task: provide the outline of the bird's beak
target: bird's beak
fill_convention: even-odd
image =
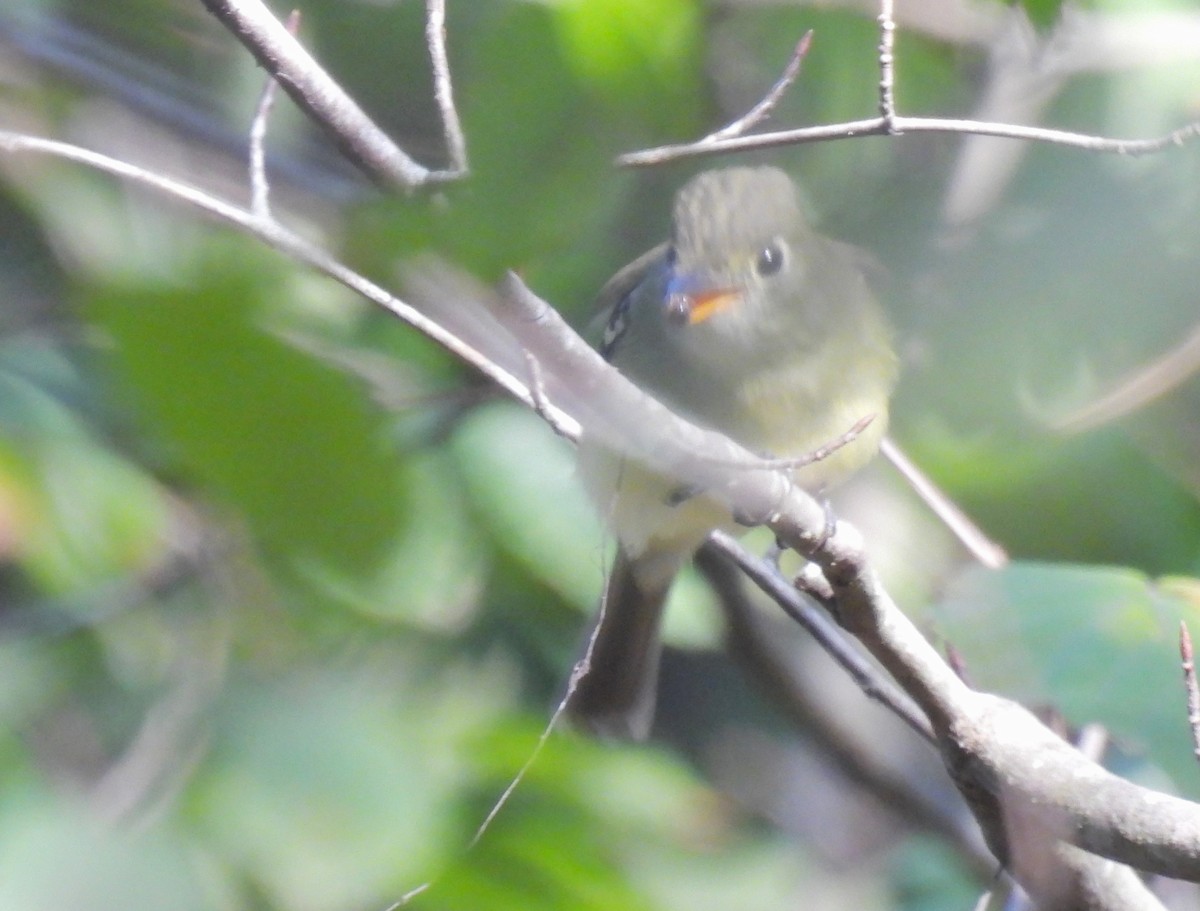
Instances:
[[[669,294],[667,304],[668,314],[673,320],[688,325],[698,325],[718,314],[728,310],[737,305],[742,299],[742,292],[733,288],[719,288],[690,293],[676,292]]]

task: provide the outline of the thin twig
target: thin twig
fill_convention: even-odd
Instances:
[[[859,420],[844,433],[817,448],[799,456],[784,458],[760,458],[749,460],[713,459],[708,460],[711,465],[738,469],[791,471],[827,459],[839,450],[855,440],[877,417],[873,414],[868,414]]]
[[[274,79],[278,81],[291,98],[324,129],[352,161],[385,185],[407,190],[459,176],[425,168],[403,152],[320,65],[260,0],[202,0],[205,5],[242,43]]]
[[[974,121],[967,119],[949,119],[896,116],[895,121],[895,132],[965,133],[1044,142],[1089,151],[1132,156],[1138,156],[1161,151],[1171,146],[1181,146],[1200,135],[1200,121],[1194,121],[1159,137],[1146,139],[1117,139],[1061,130],[1020,125]]]
[[[878,60],[880,73],[879,96],[880,117],[889,125],[889,132],[895,132],[894,125],[896,110],[894,93],[895,87],[894,65],[895,61],[894,49],[896,25],[894,17],[893,0],[880,0],[880,10],[877,20],[880,31],[880,38],[878,52]]]
[[[865,695],[885,706],[925,740],[932,742],[933,736],[929,721],[912,700],[876,669],[849,640],[845,634],[814,601],[802,597],[771,563],[748,553],[735,539],[723,532],[718,531],[709,536],[709,545],[735,562],[740,569],[796,622],[809,633],[835,662],[844,669]]]
[[[261,93],[249,135],[249,177],[251,192],[251,210],[257,217],[266,219],[271,217],[269,202],[269,187],[265,165],[265,143],[268,115],[273,103],[278,83],[272,78],[268,77]]]
[[[744,136],[707,143],[688,143],[662,146],[621,155],[615,160],[619,166],[646,167],[683,159],[815,142],[848,139],[864,136],[910,133],[931,133],[980,135],[1026,141],[1037,141],[1087,151],[1135,156],[1157,152],[1172,146],[1180,146],[1200,135],[1200,121],[1190,123],[1158,138],[1123,140],[1055,129],[963,119],[896,116],[888,119],[882,117]]]
[[[701,143],[709,143],[742,135],[767,118],[776,106],[784,93],[797,79],[803,61],[811,44],[813,33],[811,29],[805,33],[797,44],[783,74],[769,90],[765,96],[744,115],[700,140]]]
[[[599,621],[589,640],[584,654],[573,668],[566,689],[540,733],[536,742],[522,764],[496,799],[466,845],[465,850],[470,852],[477,846],[535,764],[568,708],[569,703],[580,680],[590,667],[592,649],[599,630]],[[384,911],[395,911],[408,905],[412,900],[436,885],[439,877],[435,877],[407,891],[395,902],[387,907]],[[601,612],[605,602],[601,601]]]
[[[279,251],[326,275],[397,317],[482,373],[524,404],[533,407],[533,397],[525,382],[455,334],[408,303],[396,297],[377,284],[352,270],[321,249],[272,219],[261,218],[252,212],[211,195],[187,183],[160,175],[124,161],[67,143],[0,130],[0,151],[11,153],[34,153],[76,162],[163,193],[166,197],[185,203],[256,238]],[[549,411],[565,429],[574,425],[574,419],[556,406],[547,404]]]
[[[249,136],[249,177],[251,188],[251,211],[261,218],[270,218],[269,195],[269,186],[265,165],[265,141],[267,133],[269,116],[277,91],[278,83],[275,78],[268,76],[258,101]],[[284,24],[287,31],[294,37],[298,34],[301,15],[299,9],[293,9]]]
[[[879,67],[879,116],[867,119],[749,135],[733,129],[740,121],[696,141],[662,146],[623,154],[616,159],[618,166],[645,167],[683,159],[815,142],[847,139],[873,135],[899,135],[905,133],[938,133],[979,135],[1047,143],[1089,151],[1135,156],[1157,152],[1172,146],[1180,146],[1200,135],[1200,121],[1195,121],[1159,137],[1147,139],[1116,139],[1049,128],[963,119],[901,116],[895,110],[895,37],[894,0],[880,0],[878,23],[880,31],[877,62]],[[777,94],[774,88],[767,98]]]
[[[564,423],[559,420],[559,413],[554,409],[545,389],[541,369],[536,357],[531,353],[525,350],[524,354],[530,375],[528,386],[532,401],[532,406],[536,414],[544,420],[558,436],[568,440],[576,440],[579,431],[573,426]]]
[[[885,437],[881,442],[880,451],[921,499],[977,561],[991,569],[1000,569],[1008,563],[1008,555],[1000,545],[990,539],[951,498],[917,467],[891,438]]]
[[[743,582],[741,568],[720,551],[720,545],[716,541],[701,548],[694,562],[716,592],[726,620],[728,649],[748,676],[758,681],[768,696],[802,732],[815,734],[815,748],[829,755],[840,770],[909,821],[940,833],[967,856],[979,872],[995,870],[996,860],[984,847],[975,824],[944,798],[946,794],[926,789],[898,770],[885,756],[888,751],[877,725],[867,730],[843,723],[846,707],[840,699],[830,700],[824,686],[810,686],[807,656],[796,654],[794,644],[778,635],[775,622],[767,623]],[[879,680],[882,686],[895,687],[890,681]],[[833,630],[845,643],[846,634]],[[829,622],[822,609],[815,612]]]
[[[1192,642],[1186,622],[1180,620],[1179,636],[1182,665],[1186,694],[1187,718],[1194,745],[1194,755],[1200,761],[1200,687],[1197,683],[1197,679]]]
[[[857,439],[861,434],[877,417],[873,414],[868,414],[859,420],[844,433],[806,454],[790,458],[775,458],[763,460],[761,464],[755,467],[784,470],[795,470],[826,459],[845,446]]]
[[[573,667],[564,691],[546,723],[532,749],[520,767],[494,802],[466,845],[466,851],[474,850],[539,758],[549,739],[566,713],[580,681],[590,670],[595,645],[603,622],[608,601],[608,578],[606,573],[605,589],[600,600],[599,612],[583,653]],[[439,878],[435,877],[408,891],[384,911],[397,911],[436,884]]]
[[[446,48],[445,11],[445,0],[427,0],[426,37],[434,83],[434,95],[440,114],[450,162],[449,174],[466,175],[468,168],[466,142],[454,100],[450,70]]]

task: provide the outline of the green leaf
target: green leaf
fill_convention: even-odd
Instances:
[[[385,560],[370,584],[357,584],[328,580],[330,587],[342,591],[348,604],[368,616],[384,620],[403,620],[429,629],[450,630],[461,628],[478,605],[484,586],[488,555],[482,535],[471,521],[455,472],[442,452],[409,453],[401,466],[405,489],[409,491],[405,528],[390,557]]]
[[[591,611],[602,581],[603,532],[575,476],[573,451],[535,415],[513,404],[502,403],[475,410],[457,429],[450,444],[464,479],[467,493],[497,545],[514,556],[550,588],[581,609]]]
[[[686,94],[698,84],[699,70],[698,61],[702,59],[699,9],[690,0],[570,0],[555,5],[554,13],[570,66],[615,102],[639,104],[676,120],[671,110],[687,103]]]
[[[374,906],[422,881],[449,835],[446,803],[455,777],[442,752],[431,748],[429,726],[438,723],[436,711],[424,717],[413,706],[435,707],[404,675],[395,675],[390,685],[348,667],[338,672],[299,672],[275,683],[244,681],[228,693],[214,733],[214,753],[193,793],[194,811],[213,848],[232,868],[244,870],[281,907],[315,911]],[[405,693],[408,707],[398,704],[395,693]]]
[[[958,578],[934,611],[938,632],[962,655],[972,683],[1033,705],[1054,705],[1074,724],[1101,722],[1126,743],[1144,746],[1151,760],[1172,773],[1178,786],[1195,780],[1178,660],[1178,620],[1196,615],[1195,589],[1177,578],[1161,586],[1140,573],[1123,568],[1016,562],[1000,571],[971,569]]]
[[[1049,32],[1061,19],[1063,0],[1020,0],[1020,8],[1026,13],[1030,22],[1043,32]]]
[[[403,519],[403,498],[392,454],[383,445],[382,422],[360,384],[312,355],[295,350],[261,325],[264,305],[285,292],[287,281],[274,260],[218,241],[175,284],[107,286],[89,299],[86,313],[115,340],[114,362],[154,432],[192,479],[242,513],[258,541],[292,570],[313,567],[351,577],[372,571],[391,546]]]
[[[80,432],[45,442],[26,471],[36,476],[27,479],[25,504],[31,507],[24,536],[23,564],[48,594],[63,594],[94,590],[98,583],[135,574],[146,569],[160,554],[162,537],[167,534],[171,517],[160,488],[128,461],[96,445]],[[0,466],[6,459],[0,450]]]

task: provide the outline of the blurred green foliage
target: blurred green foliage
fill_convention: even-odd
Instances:
[[[433,881],[412,907],[480,909],[960,908],[982,887],[952,847],[937,845],[876,805],[856,831],[855,812],[821,800],[729,796],[792,778],[790,763],[764,747],[732,770],[718,760],[729,744],[772,744],[786,758],[810,748],[795,731],[736,686],[712,648],[722,632],[712,600],[694,575],[675,592],[661,741],[650,748],[598,745],[566,733],[552,735],[492,827],[473,848],[472,836],[533,750],[575,654],[606,560],[604,534],[575,485],[569,447],[448,355],[341,290],[242,238],[74,165],[6,158],[0,187],[0,909],[383,909],[421,882]],[[978,684],[1042,705],[1053,705],[1073,724],[1102,721],[1116,736],[1122,772],[1161,787],[1194,794],[1181,695],[1175,693],[1174,635],[1179,618],[1192,619],[1200,590],[1200,437],[1194,432],[1197,387],[1193,379],[1132,418],[1067,438],[1052,423],[1193,329],[1200,155],[1194,146],[1136,160],[1033,147],[969,173],[961,167],[978,140],[932,135],[840,142],[744,156],[787,166],[800,180],[821,230],[858,244],[879,263],[905,364],[893,425],[900,441],[1019,560],[998,574],[964,566],[927,517],[888,531],[899,484],[890,478],[862,523],[903,604],[955,648]],[[672,191],[698,167],[694,162],[639,172],[611,166],[619,152],[698,137],[743,113],[777,77],[803,32],[815,29],[802,74],[770,124],[786,126],[870,117],[878,88],[873,17],[823,5],[701,4],[698,0],[448,2],[449,54],[473,171],[462,183],[410,197],[386,197],[334,157],[325,140],[284,100],[271,120],[273,202],[280,217],[321,239],[356,269],[393,286],[409,256],[431,250],[487,280],[512,267],[581,325],[605,276],[664,235]],[[3,126],[57,134],[231,194],[244,193],[241,150],[262,72],[197,3],[29,0],[0,12],[0,44],[16,73],[0,82]],[[444,164],[419,4],[311,0],[302,4],[301,39],[404,146],[430,165]],[[971,34],[902,19],[898,37],[898,100],[907,113],[969,116],[989,83],[989,51],[1007,33],[1033,43],[1052,38],[1064,12],[1058,2],[970,5],[977,18]],[[1183,123],[1196,110],[1200,64],[1185,57],[1089,66],[1048,89],[1044,121],[1072,129],[1136,136]],[[965,224],[948,216],[951,192],[995,199]],[[884,749],[931,769],[936,759],[872,730]],[[1086,15],[1134,16],[1128,4],[1093,4]],[[866,701],[852,693],[840,710],[849,724]],[[832,848],[811,833],[859,831]],[[848,790],[845,780],[815,781],[811,793]]]

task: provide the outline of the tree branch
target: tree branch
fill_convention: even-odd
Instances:
[[[1136,786],[1106,771],[1054,734],[1026,709],[1006,699],[970,690],[892,601],[868,563],[858,531],[842,522],[827,530],[822,506],[777,473],[756,468],[753,455],[720,435],[687,423],[641,392],[576,337],[556,313],[510,275],[500,295],[484,295],[481,301],[541,365],[548,393],[578,418],[584,431],[622,455],[702,490],[743,518],[758,516],[781,540],[818,565],[831,586],[839,620],[918,704],[929,720],[948,770],[977,817],[996,856],[1007,858],[1018,880],[1040,901],[1054,907],[1107,908],[1156,907],[1156,903],[1130,870],[1113,870],[1101,857],[1164,875],[1200,881],[1200,805]],[[740,460],[743,468],[724,467]]]
[[[1179,637],[1181,661],[1186,697],[1187,719],[1193,742],[1193,755],[1200,761],[1200,685],[1197,680],[1193,647],[1190,631],[1185,621],[1180,620]]]
[[[400,319],[482,373],[515,398],[532,408],[536,405],[529,383],[520,377],[522,372],[509,370],[436,320],[341,263],[331,255],[275,221],[207,193],[189,184],[72,144],[0,130],[0,151],[12,154],[31,153],[72,161],[126,180],[189,206],[264,243],[295,260],[329,277]],[[548,405],[549,412],[568,429],[576,427],[571,417]]]
[[[951,498],[943,491],[910,459],[893,439],[886,437],[882,440],[880,452],[892,465],[921,500],[950,531],[960,543],[979,563],[991,569],[999,569],[1008,563],[1008,555],[999,544],[991,540]]]
[[[203,0],[205,5],[238,39],[299,106],[333,139],[347,156],[374,178],[389,187],[407,190],[460,177],[458,171],[437,171],[426,168],[404,153],[319,64],[260,0]]]
[[[1200,135],[1200,121],[1193,122],[1157,138],[1143,139],[1116,139],[1056,129],[975,120],[904,116],[897,113],[894,95],[895,79],[894,39],[896,27],[892,0],[880,0],[877,20],[880,31],[877,59],[880,75],[878,116],[868,119],[749,135],[711,135],[690,143],[674,144],[627,153],[616,158],[618,166],[645,167],[683,159],[866,136],[895,136],[907,133],[942,133],[987,136],[1048,143],[1089,151],[1135,156],[1160,151],[1169,147],[1182,145]]]
[[[677,160],[815,142],[863,137],[923,133],[964,134],[1043,142],[1087,151],[1136,156],[1157,152],[1173,146],[1181,146],[1200,135],[1200,122],[1193,122],[1160,137],[1148,139],[1118,139],[1047,128],[961,119],[897,116],[889,118],[877,117],[855,121],[757,134],[714,141],[669,145],[623,154],[616,159],[617,165],[633,167],[654,166]]]
[[[449,301],[441,309],[472,329],[459,333],[362,277],[273,220],[215,198],[188,185],[65,143],[0,132],[0,150],[54,155],[117,175],[200,209],[342,283],[402,319],[490,377],[517,398],[554,420],[568,436],[586,432],[614,451],[705,492],[748,523],[765,523],[784,541],[821,568],[836,604],[838,619],[905,690],[927,718],[945,762],[998,856],[1006,857],[1020,881],[1039,899],[1070,897],[1070,907],[1148,907],[1130,872],[1103,866],[1094,854],[1168,876],[1200,880],[1200,806],[1126,783],[1085,758],[1019,706],[1002,698],[970,691],[891,600],[868,563],[857,531],[843,522],[827,530],[824,507],[791,483],[788,474],[720,435],[688,423],[633,386],[572,332],[553,309],[510,275],[498,295],[443,267],[425,276],[425,297]]]
[[[445,10],[444,0],[427,0],[426,39],[431,61],[434,83],[434,96],[440,113],[451,167],[445,176],[461,176],[468,172],[466,142],[453,97],[451,73],[446,49]]]
[[[697,564],[718,595],[726,619],[728,645],[746,674],[762,683],[764,691],[801,730],[814,732],[817,749],[829,754],[840,771],[872,793],[908,823],[914,822],[942,835],[957,848],[982,877],[993,875],[998,863],[984,845],[977,825],[961,806],[946,799],[948,788],[930,793],[929,787],[915,784],[896,763],[883,756],[888,738],[884,735],[875,743],[876,731],[864,736],[840,719],[842,706],[829,704],[820,693],[813,693],[796,668],[801,660],[790,654],[775,630],[748,596],[740,576],[746,575],[784,609],[787,614],[813,636],[819,647],[844,668],[862,691],[911,727],[928,743],[933,744],[932,733],[924,716],[890,680],[885,679],[830,617],[826,610],[797,592],[768,561],[750,554],[734,538],[716,531],[697,555]]]
[[[265,147],[270,113],[273,107],[279,82],[269,75],[262,89],[252,122],[249,137],[249,179],[251,190],[251,211],[261,218],[270,218],[269,183],[267,176]],[[301,18],[299,10],[294,9],[283,24],[288,33],[294,37],[298,32]]]
[[[749,554],[734,538],[723,532],[713,532],[706,546],[732,560],[751,581],[780,606],[789,617],[809,633],[858,686],[866,696],[886,707],[920,737],[930,743],[934,742],[933,732],[927,719],[916,705],[890,681],[880,676],[877,670],[847,639],[844,634],[830,618],[826,609],[819,608],[782,577],[777,569],[762,559]]]
[[[750,129],[767,119],[785,92],[798,78],[802,62],[810,46],[813,33],[810,29],[801,38],[797,44],[783,74],[761,99],[745,114],[728,124],[698,141],[697,144],[711,143],[745,134]]]

